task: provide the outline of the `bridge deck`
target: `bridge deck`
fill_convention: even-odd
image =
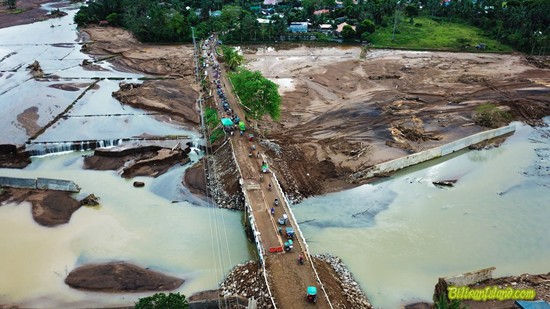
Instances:
[[[318,294],[316,308],[330,308],[323,291],[317,281],[310,257],[306,255],[304,245],[296,223],[289,214],[290,210],[284,199],[281,191],[275,185],[272,173],[262,173],[261,168],[263,157],[257,155],[257,151],[262,151],[256,141],[249,141],[247,133],[242,136],[237,132],[230,139],[243,180],[243,186],[246,192],[264,249],[266,265],[268,272],[268,281],[278,308],[303,308],[306,304],[306,292],[307,286],[317,286]],[[274,248],[281,248],[287,239],[284,233],[279,235],[277,218],[281,217],[287,213],[289,221],[287,225],[281,227],[292,226],[296,234],[294,238],[294,248],[289,252],[272,252]],[[225,73],[221,67],[220,80],[230,107],[244,120],[244,113],[235,96]],[[303,252],[306,260],[302,266],[298,262],[298,255]],[[254,143],[257,149],[252,156],[248,156]],[[218,95],[213,95],[219,109],[221,105]],[[278,198],[280,202],[279,206],[273,206],[274,198]],[[213,81],[212,66],[208,70],[209,76]],[[210,52],[215,55],[213,44],[210,48]],[[275,214],[271,215],[271,207],[275,208]],[[272,183],[272,190],[268,190],[268,184]]]

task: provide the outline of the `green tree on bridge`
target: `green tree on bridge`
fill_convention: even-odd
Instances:
[[[222,46],[223,59],[224,61],[231,70],[234,70],[244,62],[244,57],[238,53],[235,49],[227,46]]]
[[[242,68],[237,71],[237,72],[228,74],[231,80],[237,94],[240,98],[243,105],[247,108],[247,112],[254,120],[259,120],[267,113],[273,120],[278,120],[280,116],[280,109],[281,99],[278,91],[278,87],[276,84],[262,76],[258,70],[253,72]]]

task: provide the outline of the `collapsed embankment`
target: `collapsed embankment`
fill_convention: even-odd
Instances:
[[[182,181],[183,185],[189,188],[192,193],[205,196],[210,199],[221,208],[237,210],[244,210],[244,199],[239,181],[240,177],[236,162],[232,151],[231,144],[227,142],[208,149],[206,156],[191,167],[187,169]]]
[[[107,170],[119,170],[123,178],[130,178],[138,176],[146,176],[157,177],[166,172],[174,165],[178,163],[187,164],[190,160],[187,154],[190,152],[190,146],[183,150],[179,148],[175,149],[164,148],[159,146],[145,146],[134,148],[118,148],[96,149],[93,155],[84,157],[84,169]]]
[[[471,293],[472,297],[462,300],[461,303],[468,308],[477,309],[518,308],[514,305],[515,299],[521,300],[522,296],[526,300],[543,301],[550,302],[550,273],[544,274],[524,274],[517,276],[510,276],[495,278],[491,276],[496,267],[491,267],[466,273],[456,276],[444,278],[439,278],[438,282],[435,286],[433,300],[437,302],[450,302],[449,293],[449,287],[461,288],[462,290],[469,289],[477,293]],[[504,293],[509,293],[512,289],[518,291],[522,291],[517,298],[511,297],[504,297]],[[429,308],[432,304],[423,303],[424,307]],[[419,303],[415,307],[411,306],[406,308],[421,308]],[[471,299],[475,297],[479,297],[479,299]],[[482,299],[485,295],[486,299]]]

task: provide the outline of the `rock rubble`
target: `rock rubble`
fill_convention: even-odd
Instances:
[[[257,308],[272,308],[272,304],[269,295],[264,276],[260,264],[254,261],[250,261],[246,263],[237,265],[228,275],[220,285],[220,289],[223,296],[238,295],[247,298],[253,298],[257,300]]]
[[[229,144],[225,144],[222,148],[218,149],[215,154],[207,157],[208,162],[207,175],[208,188],[209,194],[216,204],[221,208],[240,210],[244,210],[244,198],[240,189],[238,169],[231,153],[231,148]]]
[[[340,258],[329,254],[321,254],[319,255],[315,255],[314,257],[327,263],[332,266],[340,281],[340,286],[346,299],[352,306],[352,308],[373,308],[368,299],[361,289],[359,285],[355,280],[351,272],[347,268]]]

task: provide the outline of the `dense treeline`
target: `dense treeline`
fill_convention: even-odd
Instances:
[[[91,23],[98,23],[103,20],[107,21],[110,25],[125,27],[135,34],[138,39],[145,42],[182,42],[191,40],[191,23],[196,17],[193,11],[186,12],[182,2],[178,1],[164,2],[145,0],[99,0],[82,7],[75,17],[75,22],[80,26]]]
[[[480,28],[493,37],[520,50],[535,53],[550,53],[550,0],[425,0],[404,2],[396,0],[345,0],[337,4],[335,0],[286,0],[275,6],[265,7],[260,2],[221,0],[173,0],[163,1],[141,0],[96,0],[80,10],[74,20],[80,25],[107,20],[111,25],[122,26],[133,32],[140,40],[148,42],[182,42],[191,40],[191,27],[195,27],[197,38],[206,37],[212,32],[217,32],[222,40],[229,42],[256,41],[277,41],[281,35],[287,34],[289,23],[309,21],[311,29],[317,29],[319,24],[331,24],[334,30],[339,23],[344,21],[355,27],[355,31],[348,26],[341,35],[344,39],[370,41],[369,36],[378,28],[394,27],[395,21],[406,16],[412,24],[415,16],[430,16],[435,20],[469,23]],[[260,24],[257,19],[269,17],[269,23]]]
[[[550,53],[550,0],[516,0],[504,1],[502,0],[452,1],[445,5],[440,5],[439,0],[426,0],[425,5],[428,13],[432,15],[450,19],[455,18],[461,18],[482,29],[501,42],[513,46],[518,49],[529,53],[542,54]]]

